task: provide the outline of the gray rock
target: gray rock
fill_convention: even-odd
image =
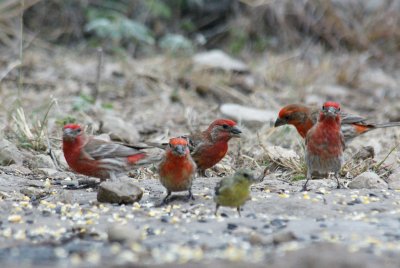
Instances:
[[[139,231],[135,229],[130,226],[124,225],[119,225],[121,224],[117,225],[114,225],[110,226],[107,230],[108,240],[111,242],[117,242],[121,243],[126,242],[133,242],[139,240],[141,235]]]
[[[38,168],[37,170],[44,175],[50,177],[48,176],[52,176],[58,173],[59,172],[55,169],[49,168]]]
[[[370,158],[374,158],[375,154],[374,147],[370,146],[364,146],[354,155],[354,159],[359,160],[364,160]]]
[[[38,188],[32,187],[28,187],[20,190],[21,193],[31,198],[32,199],[40,199],[48,195],[49,194],[48,192]]]
[[[283,231],[278,233],[273,236],[272,241],[274,245],[278,245],[284,243],[296,240],[298,239],[293,232],[289,231]]]
[[[221,105],[220,109],[221,113],[230,118],[243,122],[251,122],[268,123],[275,120],[277,116],[277,112],[259,109],[244,106],[236,104],[228,103]]]
[[[388,184],[377,175],[376,173],[372,172],[364,172],[352,180],[348,185],[349,188],[354,189],[360,189],[364,188],[369,189],[386,189],[388,188]]]
[[[387,184],[388,182],[389,189],[398,190],[400,190],[400,170],[395,170],[386,180]]]
[[[214,69],[221,69],[227,71],[248,72],[249,70],[248,66],[244,63],[238,60],[231,57],[224,52],[220,50],[210,50],[212,51],[203,52],[196,54],[193,58],[193,62],[196,67]]]
[[[23,159],[23,155],[22,154],[14,144],[9,141],[5,139],[0,139],[0,165],[5,166],[7,166],[13,164],[22,164]]]
[[[139,139],[139,134],[136,128],[133,124],[128,122],[120,117],[111,113],[106,113],[99,118],[103,123],[100,131],[103,133],[109,133],[112,140],[118,140],[130,143],[136,143]]]
[[[64,169],[68,168],[68,165],[66,161],[62,150],[53,150],[53,153],[54,155],[57,160],[58,164],[60,168]]]
[[[32,173],[32,171],[28,168],[24,166],[15,164],[12,164],[12,165],[4,167],[3,170],[7,171],[12,172],[18,173],[23,175],[27,175]]]
[[[97,200],[100,202],[110,203],[127,204],[131,204],[138,201],[142,198],[143,192],[140,187],[139,187],[132,182],[128,180],[120,180],[118,181],[106,181],[100,184],[99,189],[97,195]]]
[[[26,159],[28,162],[29,167],[33,169],[45,168],[56,169],[56,167],[51,157],[48,155],[42,154],[38,154],[40,155],[34,155],[26,156]]]

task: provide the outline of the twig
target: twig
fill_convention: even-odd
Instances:
[[[385,157],[383,160],[382,160],[376,165],[374,167],[375,170],[378,170],[380,167],[387,159],[392,153],[400,144],[400,143],[399,143],[395,145],[389,152]]]
[[[60,168],[56,157],[55,156],[51,146],[50,140],[47,134],[46,138],[48,149],[48,153],[52,160],[57,170],[60,170]]]
[[[101,47],[100,46],[97,50],[97,60],[98,58],[97,67],[96,77],[95,86],[92,95],[93,101],[96,102],[99,92],[102,67],[103,63],[103,51]]]
[[[20,100],[21,92],[22,91],[23,79],[22,65],[23,61],[23,29],[24,31],[23,23],[23,19],[25,3],[25,0],[21,0],[20,4],[21,4],[20,23],[20,38],[19,55],[19,59],[20,63],[19,68],[19,74],[18,93],[18,100]]]

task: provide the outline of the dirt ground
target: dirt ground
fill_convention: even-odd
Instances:
[[[35,45],[25,53],[22,82],[17,71],[12,69],[2,81],[0,92],[1,99],[0,120],[3,127],[2,149],[11,147],[0,167],[0,261],[4,267],[86,267],[90,266],[181,267],[262,267],[329,267],[398,267],[400,247],[400,195],[395,183],[400,179],[400,151],[396,146],[399,142],[400,128],[375,130],[352,141],[346,150],[346,166],[340,179],[346,184],[363,171],[375,171],[388,185],[379,189],[335,189],[336,183],[330,179],[310,181],[310,192],[300,192],[304,176],[302,172],[302,141],[291,127],[272,128],[271,123],[282,105],[297,102],[320,105],[326,98],[341,102],[344,111],[356,113],[379,122],[400,120],[400,70],[396,56],[377,59],[368,53],[330,53],[317,46],[305,47],[283,54],[266,53],[257,58],[243,58],[244,69],[232,64],[223,68],[211,60],[210,66],[205,67],[189,57],[159,56],[142,59],[105,56],[100,81],[100,91],[96,102],[90,97],[95,88],[97,60],[95,50],[76,51]],[[171,137],[204,128],[214,119],[228,116],[238,120],[244,134],[242,138],[231,141],[228,155],[204,177],[197,178],[192,189],[196,200],[188,202],[178,196],[167,206],[158,205],[165,194],[153,166],[129,173],[130,179],[145,191],[141,201],[132,205],[118,205],[97,203],[95,189],[69,189],[85,177],[70,172],[62,155],[60,138],[63,121],[74,120],[86,126],[89,133],[110,133],[112,138],[134,143],[146,141],[164,141]],[[213,190],[219,179],[243,167],[250,169],[258,176],[267,166],[271,172],[258,184],[252,185],[252,199],[245,204],[240,218],[234,209],[222,208],[218,216],[214,216]],[[220,109],[229,102],[257,109],[248,114],[227,114]],[[375,152],[374,159],[356,161],[354,155],[364,146],[372,146]],[[10,57],[1,52],[3,64],[10,64]],[[269,118],[259,119],[257,112],[271,114]],[[11,143],[4,146],[4,138]]]

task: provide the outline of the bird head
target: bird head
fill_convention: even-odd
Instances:
[[[168,151],[172,153],[177,156],[181,156],[189,155],[190,153],[188,146],[188,141],[184,138],[171,138],[168,145]]]
[[[75,140],[78,136],[82,135],[82,129],[80,125],[76,124],[68,124],[63,127],[63,141],[71,141]]]
[[[307,119],[308,114],[309,112],[309,108],[303,105],[297,104],[291,104],[286,106],[281,109],[275,122],[274,127],[277,127],[288,124],[293,125],[303,124]]]
[[[237,126],[237,122],[227,119],[218,119],[214,121],[213,121],[207,130],[211,135],[213,138],[213,140],[224,140],[228,141],[230,139],[234,137],[240,137],[242,132]]]
[[[329,117],[338,118],[340,113],[340,107],[339,103],[331,101],[328,101],[323,104],[320,114],[320,116],[325,117]]]
[[[250,171],[243,169],[236,171],[236,173],[234,175],[234,179],[238,182],[249,184],[250,184],[254,183],[258,181],[255,177]]]

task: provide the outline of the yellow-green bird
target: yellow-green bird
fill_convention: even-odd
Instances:
[[[238,170],[233,176],[224,178],[219,182],[215,188],[214,200],[216,203],[216,208],[215,215],[216,215],[220,206],[232,207],[236,207],[238,212],[239,216],[241,216],[240,212],[240,208],[250,197],[250,185],[258,181],[249,171],[245,170]]]

